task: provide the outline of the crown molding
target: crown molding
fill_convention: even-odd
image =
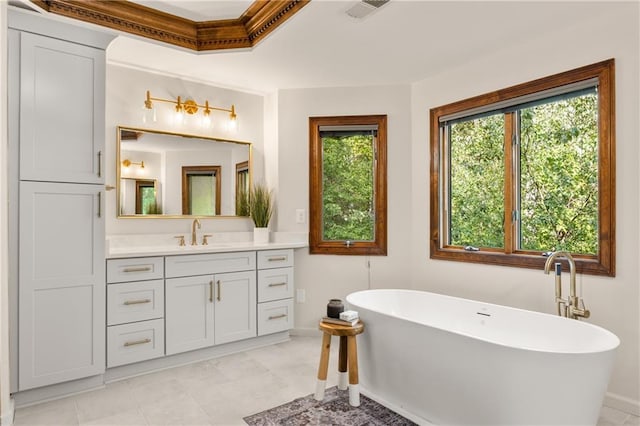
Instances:
[[[33,4],[50,13],[102,26],[196,51],[207,51],[227,49],[250,48],[254,46],[280,25],[306,5],[311,0],[255,0],[239,18],[197,22],[124,0],[30,0]]]

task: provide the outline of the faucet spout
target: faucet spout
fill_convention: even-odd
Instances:
[[[201,227],[201,225],[198,219],[197,218],[193,220],[192,226],[191,241],[191,245],[197,245],[196,229],[196,225],[199,230]]]
[[[584,308],[584,302],[577,296],[576,285],[576,267],[575,260],[569,252],[565,251],[552,252],[547,259],[545,264],[544,271],[545,274],[549,274],[552,266],[557,258],[565,258],[569,264],[570,280],[570,293],[568,301],[565,301],[561,296],[561,289],[558,289],[558,284],[556,286],[556,302],[559,304],[568,302],[568,306],[566,307],[567,317],[575,319],[579,317],[587,318],[590,316],[590,312]],[[559,280],[555,281],[558,283]]]
[[[568,261],[569,265],[570,277],[570,297],[572,298],[576,297],[576,269],[575,262],[572,256],[569,252],[565,251],[558,251],[552,253],[547,259],[544,269],[545,274],[549,274],[551,270],[551,266],[553,265],[555,260],[560,257],[564,257]]]

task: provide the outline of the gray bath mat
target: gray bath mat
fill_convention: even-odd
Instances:
[[[350,406],[348,400],[348,391],[340,391],[335,386],[326,390],[324,401],[315,401],[313,394],[292,401],[288,403],[244,418],[245,422],[251,426],[301,426],[305,425],[320,426],[330,425],[341,426],[412,426],[414,423],[363,395],[360,396],[361,404],[358,408]]]

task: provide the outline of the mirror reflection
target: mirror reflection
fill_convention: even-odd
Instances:
[[[117,201],[118,217],[159,217],[210,216],[248,216],[247,196],[250,183],[251,143],[218,139],[191,135],[119,126],[117,130],[118,144],[117,155],[118,169],[117,190],[118,194]]]

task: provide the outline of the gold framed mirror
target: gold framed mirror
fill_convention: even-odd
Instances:
[[[246,198],[251,184],[252,146],[247,142],[132,127],[118,126],[116,164],[117,218],[126,218],[247,217]]]

